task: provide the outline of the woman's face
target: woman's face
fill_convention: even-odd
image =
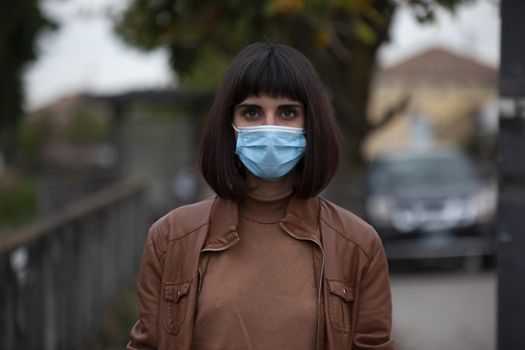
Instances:
[[[276,98],[265,95],[256,96],[256,94],[248,97],[237,105],[234,110],[233,123],[236,127],[245,127],[263,125],[274,125],[300,128],[304,128],[305,121],[304,108],[303,103],[284,97],[278,97]]]

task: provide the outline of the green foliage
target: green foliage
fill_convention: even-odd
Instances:
[[[183,86],[192,90],[215,87],[232,57],[244,46],[255,41],[279,41],[289,43],[304,52],[322,72],[328,86],[333,90],[340,90],[339,82],[345,73],[352,64],[352,50],[359,49],[369,50],[373,57],[379,44],[386,40],[389,23],[394,5],[388,0],[369,1],[365,0],[328,1],[318,0],[291,0],[251,1],[231,0],[215,1],[133,0],[115,24],[116,31],[124,41],[146,51],[160,47],[167,48],[170,53],[170,62],[173,69],[180,77]]]
[[[21,122],[18,133],[17,148],[19,154],[30,167],[36,166],[39,160],[42,148],[50,132],[50,126],[47,118],[41,118],[35,121],[30,121],[25,119]]]
[[[161,122],[172,121],[177,118],[184,117],[188,113],[184,106],[177,106],[172,104],[152,103],[135,103],[130,111],[129,109],[127,118],[133,122]]]
[[[19,226],[28,223],[36,217],[37,213],[37,184],[33,179],[27,178],[23,178],[13,181],[6,183],[0,181],[0,230]]]
[[[103,348],[119,348],[129,340],[129,332],[138,317],[137,311],[135,289],[133,288],[124,290],[119,296],[117,301],[108,312],[105,319],[103,331],[104,335]]]
[[[5,151],[8,161],[13,153],[16,140],[17,127],[22,115],[23,91],[21,78],[25,65],[35,59],[37,55],[35,44],[37,37],[43,30],[56,28],[56,25],[43,15],[38,5],[38,0],[22,0],[18,1],[0,1],[0,8],[0,126],[0,151]]]
[[[230,61],[230,57],[221,52],[218,52],[214,50],[204,48],[197,58],[192,74],[188,74],[182,77],[182,81],[183,86],[192,91],[214,91],[220,83]]]
[[[82,143],[96,143],[105,141],[109,136],[109,132],[110,130],[109,125],[105,120],[101,119],[97,113],[86,106],[79,106],[74,112],[70,123],[66,131],[66,138],[73,142]]]
[[[366,45],[373,45],[376,41],[377,40],[376,35],[373,29],[364,21],[356,21],[354,24],[354,31],[359,40]]]

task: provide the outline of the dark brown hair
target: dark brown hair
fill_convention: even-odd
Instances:
[[[246,190],[245,173],[235,152],[236,143],[232,122],[235,107],[247,97],[257,95],[267,95],[271,97],[285,97],[303,103],[305,111],[306,152],[296,169],[297,175],[294,192],[298,197],[305,198],[312,197],[320,193],[328,184],[338,168],[339,162],[339,154],[338,131],[336,127],[332,109],[318,75],[313,66],[305,56],[291,47],[283,44],[265,43],[255,43],[244,48],[234,59],[226,72],[210,111],[200,144],[199,167],[205,179],[219,197],[240,201]]]

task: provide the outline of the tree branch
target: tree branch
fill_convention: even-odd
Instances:
[[[374,131],[382,128],[385,126],[402,113],[406,111],[409,105],[412,98],[411,94],[407,94],[393,105],[389,108],[386,111],[379,122],[375,124],[369,124],[369,131]]]

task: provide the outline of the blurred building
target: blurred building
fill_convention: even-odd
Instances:
[[[103,103],[111,108],[113,124],[113,142],[118,154],[116,167],[119,177],[132,177],[146,186],[146,204],[151,215],[156,217],[175,207],[195,201],[199,198],[207,195],[206,190],[197,167],[197,147],[203,121],[211,101],[209,93],[198,93],[184,92],[174,89],[160,89],[156,90],[138,90],[120,94],[91,96],[92,100]]]
[[[100,168],[107,169],[112,167],[115,162],[115,153],[110,144],[110,139],[112,111],[107,105],[89,99],[87,95],[81,94],[75,94],[63,97],[49,104],[30,113],[27,117],[27,123],[34,128],[41,128],[40,132],[45,133],[42,137],[39,150],[40,164],[44,171],[55,171],[61,169],[77,169],[84,172],[87,168],[93,169]]]
[[[461,56],[441,48],[436,48],[421,53],[395,65],[381,69],[377,72],[372,87],[369,116],[373,122],[379,122],[383,113],[405,97],[410,95],[410,103],[408,108],[384,127],[372,134],[363,146],[366,157],[371,158],[381,154],[428,147],[445,144],[450,144],[464,149],[482,157],[489,157],[493,152],[497,125],[498,73],[496,68],[478,62],[470,58]]]
[[[157,216],[176,206],[194,201],[201,195],[202,186],[196,166],[196,147],[202,119],[200,108],[206,108],[209,97],[204,95],[185,94],[172,89],[134,91],[111,95],[98,95],[80,94],[64,97],[30,114],[27,119],[33,134],[35,128],[42,129],[38,133],[44,134],[36,148],[38,161],[41,172],[39,183],[39,213],[52,212],[67,202],[120,178],[133,178],[146,187],[146,205],[151,216]]]

